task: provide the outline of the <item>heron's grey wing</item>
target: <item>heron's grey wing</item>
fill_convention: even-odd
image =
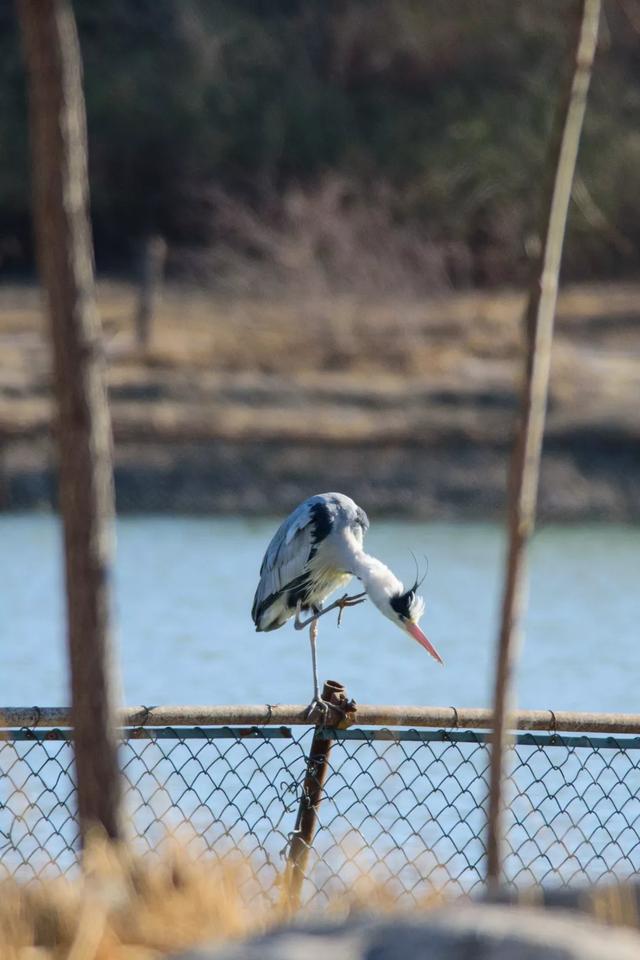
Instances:
[[[307,564],[313,549],[313,536],[311,504],[305,500],[284,522],[277,530],[266,551],[260,570],[260,579],[256,592],[252,609],[252,617],[257,626],[260,615],[281,592],[294,581],[305,574],[307,570]]]

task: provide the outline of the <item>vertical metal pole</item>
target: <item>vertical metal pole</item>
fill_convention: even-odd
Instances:
[[[317,725],[315,729],[309,752],[299,808],[289,848],[288,859],[285,877],[285,890],[288,912],[293,913],[299,909],[301,889],[306,875],[309,856],[317,824],[317,813],[322,797],[322,793],[329,767],[329,760],[333,740],[327,733],[327,727]],[[322,693],[322,699],[340,708],[340,726],[349,725],[349,703],[344,685],[332,680],[325,682]],[[346,709],[347,719],[343,716]]]
[[[509,540],[495,676],[494,701],[494,723],[491,753],[487,847],[489,886],[499,886],[504,856],[503,799],[504,758],[513,702],[512,680],[517,659],[522,620],[526,607],[526,549],[534,527],[542,444],[545,419],[558,282],[567,214],[599,25],[600,0],[579,0],[576,7],[572,60],[566,84],[559,98],[554,134],[548,152],[549,184],[542,197],[543,218],[542,253],[536,265],[526,314],[527,348],[519,428],[512,459],[509,488]]]

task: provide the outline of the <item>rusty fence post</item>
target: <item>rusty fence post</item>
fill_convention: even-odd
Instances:
[[[329,761],[333,739],[328,733],[331,728],[348,726],[353,720],[354,703],[347,698],[345,688],[340,682],[329,680],[324,685],[322,693],[323,700],[339,708],[328,720],[333,726],[316,725],[309,751],[299,807],[289,846],[285,876],[285,893],[287,910],[291,914],[299,910],[302,885],[306,876],[309,856],[315,833],[317,821],[317,814],[329,768]]]

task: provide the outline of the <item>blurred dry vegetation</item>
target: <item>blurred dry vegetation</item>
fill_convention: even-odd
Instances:
[[[1,885],[0,918],[0,949],[5,960],[52,960],[63,957],[75,960],[146,960],[202,943],[215,943],[257,932],[276,922],[283,914],[268,908],[266,898],[250,900],[243,885],[250,879],[251,866],[242,859],[224,864],[214,859],[204,862],[192,861],[178,845],[156,860],[139,861],[123,851],[118,853],[101,844],[88,852],[86,876],[72,881],[60,878],[23,884],[7,879]]]
[[[304,423],[305,436],[329,436],[331,418],[324,424],[322,410],[334,401],[362,412],[361,422],[353,421],[353,435],[383,435],[387,419],[391,430],[435,429],[438,403],[449,408],[485,398],[485,407],[510,407],[519,371],[523,294],[515,292],[457,294],[418,300],[385,298],[363,300],[350,295],[283,299],[229,298],[178,286],[169,286],[161,300],[149,348],[140,350],[135,343],[132,324],[136,293],[131,286],[106,281],[99,285],[99,304],[103,320],[116,427],[146,430],[171,431],[171,421],[211,435],[242,433],[243,409],[249,434],[293,436],[300,430],[299,402],[320,403],[313,419]],[[617,423],[634,432],[640,334],[636,315],[640,289],[633,285],[567,287],[560,299],[552,392],[551,423]],[[30,432],[49,426],[49,369],[44,322],[37,290],[13,286],[0,290],[0,334],[4,360],[1,385],[0,424],[7,433],[13,423]],[[484,411],[478,428],[491,433],[490,412]],[[413,401],[423,421],[405,420]],[[333,426],[341,437],[349,426],[344,420]],[[260,423],[249,416],[256,405],[260,405]],[[401,422],[392,416],[398,406]]]
[[[274,898],[261,889],[252,861],[238,851],[222,860],[212,856],[197,861],[186,852],[186,847],[175,840],[166,840],[159,855],[140,858],[126,848],[111,847],[94,837],[84,856],[84,874],[71,880],[61,877],[20,882],[9,878],[0,881],[0,955],[5,960],[149,960],[205,944],[212,945],[260,933],[291,918],[283,886]],[[349,890],[334,896],[330,893],[321,914],[336,921],[344,918],[363,909],[376,914],[400,910],[395,894],[374,877],[359,872]],[[442,903],[441,894],[425,892],[412,906],[423,909]]]
[[[250,903],[241,891],[251,867],[244,861],[223,865],[212,860],[206,863],[191,861],[178,846],[156,861],[142,861],[99,844],[87,852],[85,876],[72,881],[61,878],[21,883],[7,878],[0,886],[0,949],[4,960],[56,960],[63,957],[72,960],[148,960],[200,943],[215,943],[264,929],[267,924],[266,904]]]
[[[284,298],[231,297],[170,285],[161,300],[148,349],[137,348],[133,334],[134,288],[105,282],[98,289],[104,323],[120,488],[132,499],[123,506],[262,510],[277,507],[305,491],[342,482],[376,507],[432,515],[493,515],[500,508],[504,479],[504,462],[513,427],[520,364],[522,293],[462,293],[440,297],[363,299],[345,294]],[[640,291],[633,285],[567,287],[560,299],[546,444],[552,502],[543,498],[543,512],[557,515],[626,517],[640,512],[635,478],[637,466],[640,333],[637,308]],[[0,435],[5,436],[4,465],[8,477],[45,472],[49,461],[50,386],[49,361],[37,291],[13,286],[0,293],[0,344],[4,359],[0,384]],[[36,485],[34,498],[48,493]]]

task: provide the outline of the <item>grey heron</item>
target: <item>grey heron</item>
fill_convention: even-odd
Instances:
[[[260,570],[260,578],[252,608],[252,618],[257,631],[270,631],[283,626],[292,616],[297,630],[310,626],[314,695],[307,712],[308,717],[317,709],[326,714],[327,706],[320,698],[317,664],[318,619],[332,610],[338,609],[338,625],[345,608],[362,603],[367,596],[382,614],[420,643],[436,661],[442,664],[442,659],[417,624],[424,611],[424,600],[417,595],[418,582],[407,589],[384,563],[363,551],[363,538],[370,524],[366,514],[350,497],[340,493],[326,493],[310,497],[298,506],[279,527],[268,546]],[[329,595],[349,582],[353,575],[360,580],[365,590],[352,596],[346,594],[328,606],[322,606]],[[306,619],[301,619],[301,613],[311,613]]]

